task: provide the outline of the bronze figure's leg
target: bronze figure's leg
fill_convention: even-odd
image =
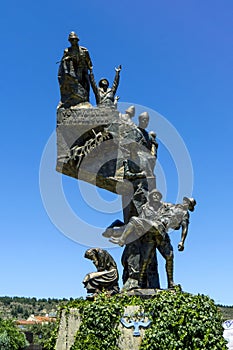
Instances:
[[[173,248],[171,244],[170,239],[167,233],[166,233],[165,237],[161,243],[157,245],[158,250],[166,261],[166,265],[165,265],[167,277],[168,288],[174,288],[175,286],[173,275],[174,265],[174,257]]]
[[[148,279],[147,277],[148,267],[152,260],[154,250],[156,249],[156,243],[152,233],[147,233],[144,238],[142,242],[141,249],[140,269],[139,274],[139,286],[143,288],[147,288],[148,286]]]
[[[171,251],[169,256],[166,256],[166,271],[168,284],[168,288],[174,288],[175,284],[173,280],[174,263],[174,255]]]
[[[114,233],[109,241],[116,244],[119,244],[120,246],[124,246],[123,245],[131,242],[137,238],[137,236],[135,236],[135,226],[133,223],[129,222],[125,227],[123,232],[121,236],[119,237],[115,237]],[[117,232],[118,231],[119,233],[119,230],[115,231]]]

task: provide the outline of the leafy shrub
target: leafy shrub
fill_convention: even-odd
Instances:
[[[117,340],[119,336],[119,331],[115,325],[119,324],[120,315],[122,314],[123,310],[121,303],[113,302],[117,298],[107,298],[105,294],[101,294],[94,302],[84,301],[83,307],[79,308],[80,314],[81,314],[82,322],[79,330],[77,333],[74,345],[71,348],[71,350],[95,350],[106,349],[113,350],[117,349],[116,344]]]
[[[44,350],[53,350],[55,347],[58,330],[59,326],[58,322],[51,322],[47,324],[34,324],[28,327],[28,328],[33,334],[33,339],[34,343],[42,346]]]
[[[0,350],[15,350],[24,349],[28,344],[26,340],[25,336],[14,324],[11,320],[4,320],[0,319]]]
[[[192,295],[176,291],[175,293],[164,291],[159,293],[157,297],[145,302],[144,306],[144,310],[150,314],[153,321],[152,325],[146,332],[140,349],[161,350],[209,350],[222,350],[227,349],[226,342],[223,337],[222,316],[213,301],[209,297],[202,295]]]

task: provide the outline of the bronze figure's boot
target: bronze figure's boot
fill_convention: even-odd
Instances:
[[[139,276],[139,286],[142,288],[147,288],[147,272],[148,262],[146,261],[142,264],[141,269]]]
[[[173,289],[176,285],[173,280],[173,274],[174,266],[173,257],[170,257],[166,259],[166,269],[168,285],[168,289]]]

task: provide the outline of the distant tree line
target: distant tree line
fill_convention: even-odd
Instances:
[[[0,298],[0,316],[5,319],[13,318],[14,319],[26,319],[32,314],[39,315],[43,315],[48,314],[51,312],[55,312],[59,304],[65,304],[69,301],[75,300],[72,298],[69,299],[65,298],[60,299],[56,298],[42,298],[30,297],[32,298],[24,297],[18,297],[16,296],[12,297],[4,296]]]
[[[220,305],[220,304],[216,306],[220,309],[220,310],[223,316],[223,319],[226,320],[233,320],[233,306]]]
[[[37,303],[49,303],[47,304],[55,303],[59,303],[63,301],[65,302],[75,300],[72,298],[68,298],[70,299],[64,298],[60,299],[56,298],[38,298],[38,299],[35,297],[19,297],[15,296],[13,297],[5,296],[1,296],[0,298],[0,302],[4,304],[4,305],[8,305],[12,303],[13,302],[17,302],[23,304],[29,304],[34,305]]]

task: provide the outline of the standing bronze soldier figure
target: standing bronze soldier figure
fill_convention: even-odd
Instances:
[[[92,68],[92,64],[88,50],[84,47],[78,45],[79,39],[75,32],[70,32],[68,39],[71,45],[71,46],[65,49],[61,62],[59,67],[58,78],[60,86],[61,96],[61,105],[58,107],[63,107],[68,108],[77,105],[81,103],[89,102],[90,83],[89,78],[89,72]]]

